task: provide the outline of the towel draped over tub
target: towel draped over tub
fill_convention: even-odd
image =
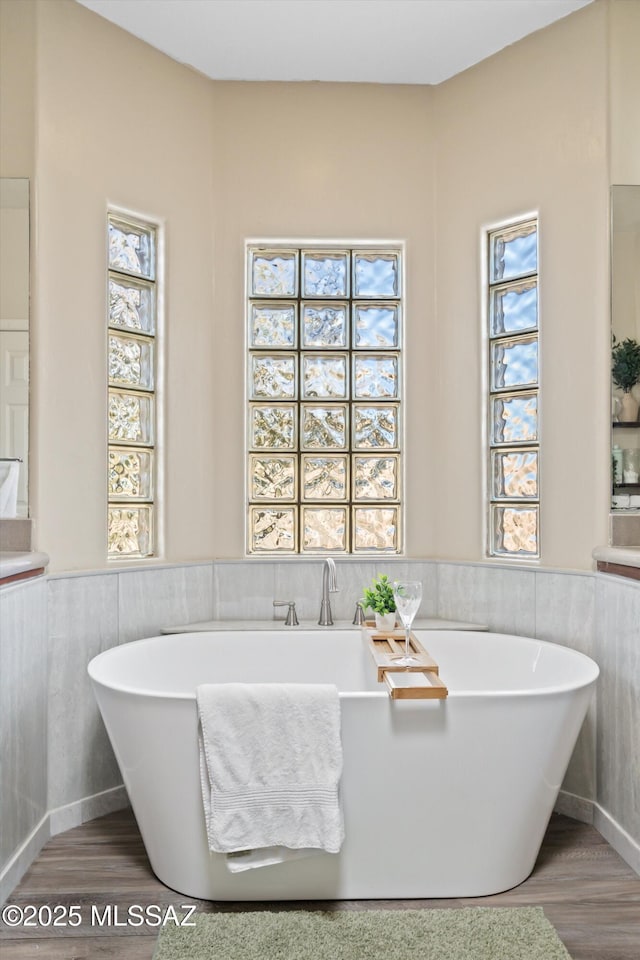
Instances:
[[[339,795],[339,784],[342,768],[339,694],[336,686],[329,684],[259,684],[229,683],[197,686],[199,729],[200,772],[209,850],[227,854],[227,866],[232,872],[275,863],[316,852],[338,853],[345,833]]]

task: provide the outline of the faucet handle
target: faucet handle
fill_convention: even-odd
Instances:
[[[290,626],[295,626],[299,625],[295,607],[295,601],[289,601],[273,600],[273,607],[288,606],[288,612],[285,621],[285,625]]]
[[[355,625],[361,626],[365,624],[365,616],[363,606],[364,600],[361,599],[356,602],[354,617],[352,622],[354,626]]]

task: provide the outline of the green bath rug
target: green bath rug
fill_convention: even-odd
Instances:
[[[471,908],[455,909],[340,910],[328,911],[287,910],[280,912],[250,911],[193,915],[194,927],[166,926],[160,933],[153,960],[572,960],[541,908]]]

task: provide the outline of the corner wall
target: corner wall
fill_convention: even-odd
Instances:
[[[36,0],[37,246],[34,268],[32,447],[37,548],[49,553],[53,571],[104,567],[106,443],[98,425],[105,422],[105,210],[110,203],[161,219],[167,239],[164,528],[165,560],[240,559],[244,553],[244,242],[248,237],[387,238],[407,241],[406,480],[407,556],[479,561],[483,556],[480,246],[483,227],[500,218],[540,210],[543,425],[543,564],[590,570],[592,547],[607,540],[609,443],[607,185],[607,4],[592,4],[436,88],[371,85],[214,83],[170,60],[71,0]]]
[[[541,555],[544,566],[589,569],[592,547],[608,542],[610,397],[610,369],[607,129],[607,5],[596,3],[526,38],[435,89],[437,234],[436,255],[437,300],[436,349],[439,358],[437,406],[440,414],[432,441],[442,465],[434,493],[438,504],[434,550],[439,558],[477,560],[482,550],[484,460],[481,440],[483,423],[481,378],[484,363],[482,278],[488,270],[480,255],[487,228],[536,212],[539,218],[540,432]]]
[[[607,109],[608,5],[595,3],[504,50],[462,74],[423,93],[415,88],[302,84],[216,84],[216,126],[233,134],[216,141],[216,169],[219,281],[216,287],[216,316],[224,319],[224,344],[231,361],[216,383],[218,402],[232,399],[227,417],[218,425],[228,467],[217,486],[216,557],[242,557],[244,508],[243,384],[236,373],[243,367],[242,242],[246,236],[398,236],[406,238],[408,279],[405,431],[407,556],[476,561],[484,556],[483,358],[481,241],[488,225],[535,210],[540,214],[541,272],[540,287],[542,418],[542,562],[547,565],[589,570],[593,546],[608,540],[610,374]]]
[[[37,247],[33,270],[35,297],[32,358],[32,441],[36,481],[31,513],[36,519],[37,545],[50,555],[53,570],[93,569],[106,565],[106,324],[107,206],[113,205],[160,222],[163,231],[165,296],[162,305],[166,363],[163,388],[166,413],[161,435],[164,454],[164,554],[166,558],[199,559],[212,556],[215,537],[213,507],[216,479],[216,413],[213,390],[217,351],[213,313],[213,258],[212,159],[214,147],[211,83],[70,0],[38,1],[37,93],[38,115],[36,202]]]

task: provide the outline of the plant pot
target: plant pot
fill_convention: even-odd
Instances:
[[[639,403],[630,391],[625,391],[622,396],[618,412],[618,418],[619,422],[634,422],[638,420]]]
[[[394,630],[396,623],[396,611],[385,614],[375,613],[375,617],[376,629],[381,632],[390,632]]]

